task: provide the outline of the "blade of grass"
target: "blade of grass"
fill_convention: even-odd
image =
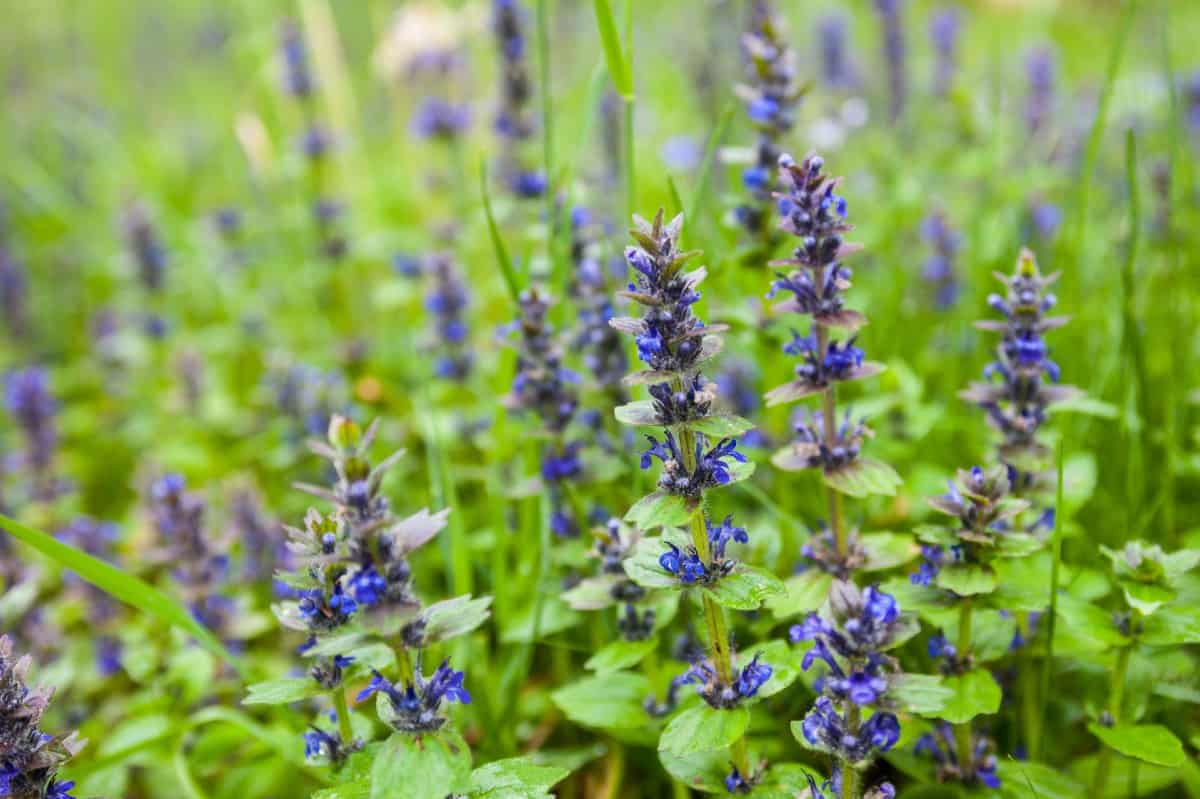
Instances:
[[[223,645],[217,637],[195,619],[189,611],[166,594],[135,576],[58,540],[45,533],[25,525],[4,515],[0,515],[0,528],[14,537],[79,575],[83,579],[117,599],[132,606],[140,611],[181,629],[193,636],[200,645],[225,662],[245,681],[246,675],[241,664]]]
[[[1060,576],[1060,566],[1062,558],[1062,534],[1061,536],[1064,490],[1064,442],[1060,439],[1057,449],[1057,477],[1054,526],[1051,537],[1052,557],[1051,565],[1049,605],[1047,623],[1047,638],[1046,651],[1042,666],[1039,696],[1041,704],[1040,718],[1037,729],[1037,741],[1030,742],[1031,748],[1030,755],[1035,760],[1041,761],[1041,748],[1044,741],[1051,676],[1053,669],[1053,651],[1056,623],[1057,600]]]
[[[724,138],[736,108],[736,103],[730,102],[720,116],[716,127],[710,137],[700,168],[693,197],[685,218],[694,231],[699,219],[699,214],[706,206],[707,193],[713,166],[720,143]]]
[[[668,190],[673,206],[672,213],[668,216],[674,216],[674,214],[683,212],[685,206],[679,192],[678,187],[673,177],[669,175],[667,177]]]
[[[551,59],[549,25],[549,0],[536,0],[536,22],[543,151],[543,167],[547,184],[545,194],[546,218],[547,222],[546,251],[550,274],[556,276],[566,260],[557,257],[556,239],[559,229],[559,206],[557,202],[554,138],[555,121],[551,87]],[[555,284],[565,283],[567,277],[563,274]]]
[[[1070,237],[1063,237],[1064,241],[1069,241],[1073,253],[1079,258],[1079,248],[1084,238],[1089,203],[1090,185],[1098,158],[1116,79],[1119,72],[1132,23],[1136,0],[1127,0],[1116,28],[1107,66],[1104,83],[1098,101],[1095,119],[1088,137],[1082,169],[1077,185],[1075,201],[1075,216]]]
[[[486,161],[481,161],[480,174],[480,190],[490,237],[498,264],[510,295],[515,305],[519,305],[520,297],[520,289],[511,259],[495,220],[490,199],[488,176],[488,171]]]
[[[611,6],[608,0],[594,0],[593,4],[597,25],[609,72],[612,78],[614,86],[619,94],[628,101],[632,98],[632,79],[622,52],[621,44]]]
[[[1137,287],[1135,272],[1140,234],[1140,200],[1137,177],[1136,137],[1131,128],[1126,132],[1125,151],[1125,166],[1129,208],[1129,237],[1126,254],[1121,271],[1122,295],[1122,347],[1132,362],[1135,379],[1134,409],[1139,417],[1138,430],[1126,429],[1126,435],[1131,445],[1137,447],[1140,465],[1147,464],[1145,427],[1150,423],[1150,388],[1146,371],[1144,347],[1137,315]],[[1129,474],[1127,511],[1131,520],[1140,519],[1143,499],[1142,469],[1128,469]]]

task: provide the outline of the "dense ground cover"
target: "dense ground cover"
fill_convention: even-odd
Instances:
[[[1200,796],[1200,533],[1197,336],[1200,109],[1200,9],[1188,2],[813,3],[544,1],[172,4],[124,1],[4,8],[0,154],[0,798],[688,797]]]

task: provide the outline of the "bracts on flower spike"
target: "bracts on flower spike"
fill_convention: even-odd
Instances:
[[[992,294],[988,303],[1003,319],[976,322],[977,328],[1002,334],[995,361],[983,370],[987,382],[974,384],[959,396],[986,410],[990,422],[1003,436],[1000,451],[1002,458],[1021,471],[1028,471],[1048,454],[1048,449],[1036,438],[1050,406],[1078,396],[1078,390],[1070,386],[1059,385],[1060,368],[1050,357],[1044,334],[1066,324],[1068,317],[1046,315],[1056,305],[1056,297],[1048,290],[1058,277],[1057,273],[1045,276],[1040,273],[1033,252],[1022,250],[1013,275],[996,275],[1007,287],[1006,295]]]
[[[852,271],[842,261],[861,247],[844,238],[854,228],[848,221],[848,203],[838,192],[842,179],[825,175],[823,158],[812,153],[798,164],[785,154],[780,160],[787,192],[777,196],[782,229],[799,239],[791,258],[771,263],[791,270],[778,273],[767,296],[791,295],[775,305],[775,311],[810,317],[812,323],[806,336],[794,330],[783,351],[800,359],[793,380],[766,393],[768,406],[816,396],[821,398],[822,408],[796,421],[794,442],[774,454],[771,463],[786,471],[820,469],[829,491],[829,523],[833,545],[830,558],[817,563],[827,571],[844,577],[857,546],[856,535],[844,528],[840,515],[840,496],[892,495],[902,480],[889,465],[862,455],[862,444],[872,433],[863,420],[853,420],[847,411],[840,422],[837,415],[836,392],[837,384],[877,375],[883,367],[866,359],[855,332],[867,322],[864,314],[846,307],[844,294],[851,286]],[[841,331],[841,338],[833,338],[835,331]]]
[[[758,0],[754,5],[749,30],[741,37],[748,80],[736,88],[736,93],[746,106],[746,113],[757,134],[752,163],[742,171],[742,182],[750,200],[736,207],[734,214],[737,221],[755,241],[758,248],[772,249],[779,239],[770,222],[773,193],[777,189],[781,139],[790,133],[795,123],[796,108],[806,89],[795,80],[794,57],[778,18],[766,0]]]
[[[354,421],[335,415],[330,423],[327,442],[312,442],[311,449],[330,460],[337,475],[333,487],[301,486],[305,491],[333,504],[330,514],[309,510],[303,529],[288,528],[294,570],[276,576],[285,586],[288,599],[272,608],[283,625],[308,635],[298,652],[314,661],[308,672],[319,693],[327,693],[335,706],[336,732],[314,727],[305,735],[306,753],[311,758],[338,763],[365,743],[354,736],[344,684],[348,671],[368,665],[371,659],[360,655],[360,650],[376,652],[381,638],[393,647],[399,679],[395,684],[377,670],[363,699],[377,691],[386,698],[377,705],[382,719],[398,730],[417,735],[438,730],[446,721],[439,711],[443,701],[469,702],[461,674],[444,663],[428,678],[421,671],[421,654],[426,647],[472,631],[488,618],[490,599],[462,596],[425,605],[416,594],[408,555],[431,540],[445,526],[448,510],[433,514],[424,509],[406,518],[396,518],[382,492],[383,473],[404,453],[398,452],[373,466],[367,453],[378,429],[374,423],[364,432]],[[270,683],[251,686],[247,703],[279,702],[277,688]]]
[[[623,565],[628,576],[644,588],[695,589],[701,596],[709,651],[689,656],[690,670],[670,684],[665,703],[650,696],[645,705],[649,716],[670,714],[680,685],[693,684],[709,706],[700,712],[729,713],[787,686],[762,651],[736,666],[724,603],[742,610],[756,608],[763,598],[782,590],[782,582],[767,572],[735,562],[727,553],[730,543],[748,543],[751,536],[728,516],[718,525],[707,519],[705,504],[710,491],[747,478],[754,468],[737,446],[737,436],[752,428],[746,420],[717,411],[717,385],[701,377],[700,368],[720,351],[722,325],[707,325],[694,313],[705,268],[684,271],[683,266],[699,253],[680,250],[682,215],[665,224],[661,209],[651,223],[637,216],[632,234],[637,243],[624,252],[634,277],[624,295],[643,310],[640,317],[611,319],[612,328],[635,337],[639,358],[648,368],[625,378],[628,384],[648,384],[651,399],[632,402],[614,410],[618,420],[638,427],[658,427],[661,433],[646,435],[649,446],[640,457],[643,469],[662,464],[656,491],[638,501],[624,517],[642,530],[663,529],[661,537],[644,539]],[[745,739],[740,735],[728,745],[732,769],[725,784],[743,793],[763,776],[764,763],[752,768]],[[730,601],[720,589],[731,580],[749,588],[756,598],[749,603]],[[682,745],[669,723],[659,743],[660,751],[674,751]],[[687,525],[686,537],[678,528]]]
[[[920,628],[915,621],[901,615],[896,599],[873,586],[860,591],[852,582],[838,580],[832,585],[829,602],[830,619],[814,613],[790,629],[792,643],[813,642],[800,664],[806,672],[820,661],[825,670],[813,685],[820,696],[798,727],[800,742],[830,755],[835,763],[835,781],[852,780],[857,783],[858,775],[876,755],[890,751],[900,739],[900,723],[894,711],[900,706],[889,692],[901,676],[899,663],[885,652],[904,643]],[[891,786],[884,784],[875,790],[887,797]],[[853,792],[842,794],[840,785],[835,793],[850,796]]]
[[[8,636],[0,636],[0,796],[16,799],[74,799],[70,794],[75,782],[57,780],[57,771],[84,746],[84,742],[74,733],[64,736],[54,736],[41,731],[40,724],[53,694],[52,690],[29,688],[24,680],[33,662],[28,655],[18,658],[14,655],[12,641]]]

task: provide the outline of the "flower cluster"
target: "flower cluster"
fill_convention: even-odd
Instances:
[[[876,710],[865,723],[859,723],[860,712],[851,709],[865,706],[886,707],[889,682],[899,665],[883,651],[900,642],[905,629],[896,600],[873,586],[861,591],[849,581],[836,581],[831,591],[830,604],[834,619],[830,622],[813,613],[801,624],[792,627],[790,635],[792,642],[813,641],[813,646],[803,657],[802,668],[807,671],[818,659],[826,664],[827,672],[816,681],[815,688],[820,694],[814,707],[802,722],[802,733],[811,745],[834,756],[838,761],[854,764],[865,762],[876,752],[887,752],[898,742],[900,729],[896,716],[885,710]]]
[[[853,228],[846,222],[847,206],[845,199],[836,193],[840,180],[822,174],[823,159],[812,154],[799,165],[786,155],[781,158],[788,193],[780,198],[778,207],[783,219],[781,228],[800,239],[791,259],[772,263],[795,266],[792,272],[778,275],[767,297],[772,298],[785,291],[793,296],[777,305],[775,310],[811,316],[814,328],[807,337],[794,333],[784,350],[803,359],[796,369],[796,380],[767,394],[768,404],[775,404],[822,392],[837,382],[864,378],[879,372],[879,366],[864,361],[864,354],[852,337],[841,343],[829,339],[829,329],[840,328],[852,332],[866,321],[861,313],[844,308],[843,292],[850,287],[851,272],[841,259],[861,248],[845,242],[844,235]]]
[[[988,788],[997,789],[1002,783],[996,773],[997,759],[994,753],[994,745],[989,738],[983,735],[973,735],[970,750],[972,761],[964,764],[959,762],[953,728],[942,721],[933,730],[920,736],[915,747],[916,754],[928,754],[937,764],[937,777],[939,781],[976,782]]]
[[[385,718],[396,730],[417,734],[435,731],[443,726],[446,720],[439,712],[443,702],[471,703],[470,693],[464,688],[464,674],[451,668],[445,659],[429,677],[423,676],[418,669],[414,672],[412,681],[398,687],[377,671],[373,672],[371,682],[356,696],[356,702],[362,702],[377,693],[386,698],[390,712]]]
[[[692,307],[702,297],[697,287],[707,274],[703,267],[690,272],[683,272],[682,267],[699,252],[681,252],[678,247],[682,215],[663,226],[661,211],[652,225],[639,218],[632,233],[640,246],[626,247],[625,258],[635,274],[623,295],[646,308],[642,316],[636,319],[625,317],[609,320],[616,330],[635,336],[639,359],[654,373],[689,373],[701,362],[715,354],[720,342],[714,334],[726,329],[720,325],[706,326],[694,313]],[[660,382],[652,374],[646,382]]]
[[[205,521],[207,502],[201,494],[188,491],[185,479],[180,475],[171,473],[160,477],[150,487],[150,513],[161,544],[155,559],[175,567],[175,576],[194,616],[207,626],[219,633],[226,631],[233,620],[233,602],[221,588],[229,571],[229,557],[221,548],[222,541],[214,539],[206,528]]]
[[[663,469],[658,481],[658,486],[663,492],[696,500],[708,489],[733,482],[734,476],[730,462],[747,463],[747,457],[736,449],[737,439],[723,438],[710,448],[705,449],[705,436],[695,435],[694,453],[682,451],[676,438],[670,430],[665,430],[665,440],[661,442],[652,435],[646,436],[651,446],[641,455],[641,468],[649,468],[655,457],[663,463]],[[695,464],[689,469],[688,463]]]
[[[341,375],[333,371],[324,371],[305,363],[289,363],[272,369],[267,378],[268,386],[275,409],[294,420],[299,435],[322,435],[328,428],[330,420],[343,401],[344,387]]]
[[[380,708],[382,719],[399,730],[414,733],[435,730],[445,721],[437,713],[443,699],[468,701],[460,673],[452,671],[444,662],[428,680],[421,675],[419,654],[423,647],[472,630],[486,619],[488,601],[461,597],[424,607],[416,595],[408,555],[434,538],[445,527],[448,511],[431,514],[425,509],[404,519],[396,518],[381,490],[384,474],[403,455],[400,451],[373,466],[366,455],[378,429],[374,423],[364,431],[347,417],[333,416],[327,442],[312,442],[311,448],[331,462],[337,477],[331,488],[300,484],[300,488],[334,505],[328,516],[310,509],[303,529],[289,528],[289,548],[297,569],[280,576],[293,592],[291,600],[273,607],[282,624],[309,635],[299,652],[317,658],[309,673],[322,688],[339,695],[345,671],[358,661],[329,636],[347,628],[383,636],[398,636],[397,662],[403,687],[396,687],[378,672],[360,701],[378,690],[390,699],[389,709]],[[331,733],[315,727],[305,736],[308,754],[339,761],[360,744],[350,739],[349,711],[343,705],[335,714],[340,730]]]
[[[9,467],[27,472],[32,484],[31,499],[49,500],[58,493],[59,485],[53,474],[52,467],[59,440],[58,415],[59,406],[51,391],[48,371],[40,367],[30,367],[7,374],[4,386],[4,409],[20,429],[24,439],[24,450]]]
[[[624,401],[627,395],[621,381],[628,368],[628,360],[618,332],[608,324],[616,314],[610,293],[610,275],[598,246],[597,227],[586,208],[577,207],[571,213],[571,257],[575,268],[571,285],[571,294],[578,310],[577,327],[573,347],[583,353],[583,361],[599,387],[606,391],[615,400]]]
[[[736,565],[736,561],[726,558],[725,551],[729,542],[748,543],[749,539],[746,529],[732,525],[732,516],[727,516],[719,526],[707,521],[708,561],[704,561],[694,546],[688,545],[683,548],[667,541],[668,550],[659,556],[659,564],[667,572],[677,577],[684,585],[711,583],[730,573]]]
[[[681,267],[698,253],[682,253],[678,245],[683,221],[680,215],[667,224],[661,209],[651,223],[635,215],[632,234],[638,245],[626,249],[625,258],[636,274],[624,295],[643,309],[642,317],[612,319],[612,327],[636,338],[640,358],[649,368],[626,377],[627,382],[649,384],[652,400],[628,403],[616,409],[616,418],[630,425],[661,427],[663,436],[647,435],[650,446],[640,458],[643,470],[658,460],[663,464],[656,491],[638,502],[626,517],[646,528],[671,528],[686,519],[691,538],[683,548],[663,537],[667,551],[659,551],[658,565],[683,586],[714,583],[733,572],[735,565],[725,554],[729,542],[748,542],[749,534],[728,516],[718,525],[706,518],[705,495],[708,490],[746,478],[754,467],[738,449],[735,436],[753,427],[745,420],[715,412],[717,387],[699,376],[700,365],[721,350],[723,325],[705,325],[693,312],[700,295],[697,288],[706,273],[703,267],[685,273]],[[688,651],[689,670],[671,683],[664,702],[651,695],[643,706],[655,718],[672,712],[680,685],[693,684],[712,708],[730,709],[757,695],[774,671],[756,655],[740,669],[736,669],[724,607],[707,591],[701,593],[709,650],[706,657],[698,652]],[[737,784],[753,785],[759,775],[752,771],[745,745],[738,744],[732,750]],[[714,424],[730,435],[712,443],[703,431]],[[654,509],[671,508],[664,516]]]
[[[527,62],[524,12],[517,0],[493,0],[493,27],[500,55],[501,93],[500,106],[494,121],[494,129],[501,138],[505,147],[501,175],[511,191],[519,198],[534,198],[542,196],[547,191],[547,176],[525,166],[519,151],[522,144],[533,137],[536,128],[529,108],[532,92]]]
[[[923,222],[921,228],[922,237],[932,250],[922,269],[922,278],[934,289],[934,303],[937,308],[944,310],[953,306],[956,302],[960,293],[960,287],[955,262],[960,246],[960,235],[949,224],[944,214],[939,212],[930,215]]]
[[[828,14],[821,19],[817,27],[817,44],[820,52],[821,74],[822,80],[828,88],[837,91],[843,91],[857,88],[858,80],[849,55],[847,24],[846,18],[840,14]]]
[[[1000,451],[1001,457],[1016,468],[1028,471],[1031,463],[1044,457],[1048,451],[1037,439],[1049,406],[1075,396],[1077,392],[1074,388],[1057,384],[1060,372],[1058,365],[1050,359],[1044,333],[1067,323],[1067,318],[1046,315],[1056,304],[1056,297],[1047,291],[1058,275],[1042,276],[1032,253],[1023,249],[1013,274],[1003,279],[1007,287],[1006,296],[994,294],[989,297],[989,304],[1004,320],[977,322],[978,328],[1003,334],[997,350],[997,359],[984,370],[985,383],[975,383],[959,396],[978,405],[985,410],[991,423],[1003,436]]]
[[[887,81],[889,93],[889,113],[892,120],[897,120],[903,113],[907,103],[908,83],[906,61],[907,57],[901,9],[904,0],[875,0],[875,5],[880,17],[883,33],[883,45],[884,59],[887,69]]]
[[[755,697],[762,686],[771,678],[773,671],[771,666],[760,661],[760,655],[756,655],[739,671],[733,671],[731,681],[725,682],[709,660],[697,660],[680,679],[680,685],[695,685],[697,693],[713,708],[726,709],[739,706],[745,700]]]
[[[956,8],[948,7],[935,10],[929,19],[929,32],[935,55],[933,86],[934,93],[939,97],[945,97],[952,87],[957,67],[957,54],[961,28],[960,14]]]
[[[552,505],[552,528],[559,536],[574,537],[580,533],[578,518],[567,509],[565,482],[579,479],[584,474],[581,458],[582,443],[564,441],[564,435],[579,409],[578,375],[565,366],[554,328],[547,319],[553,299],[532,287],[520,295],[520,318],[514,327],[519,332],[517,371],[507,403],[510,408],[535,413],[549,439],[542,451],[541,477],[550,488]]]
[[[299,103],[305,120],[305,128],[299,139],[298,148],[307,161],[311,188],[310,209],[317,231],[321,254],[332,260],[338,260],[346,254],[348,243],[338,226],[344,211],[344,204],[328,195],[327,160],[334,147],[334,134],[317,120],[316,85],[311,72],[308,55],[302,32],[297,25],[289,21],[281,26],[279,37],[279,51],[283,90]]]
[[[1027,53],[1025,66],[1028,88],[1024,113],[1027,126],[1031,136],[1041,133],[1047,128],[1054,112],[1054,91],[1056,67],[1054,52],[1048,48],[1042,47]]]
[[[24,266],[10,247],[5,209],[0,204],[0,315],[9,334],[15,341],[24,337],[28,329],[28,277]]]
[[[53,692],[49,690],[28,688],[25,680],[32,663],[28,655],[19,659],[14,656],[12,641],[7,635],[0,638],[0,796],[16,799],[72,799],[70,794],[75,782],[57,780],[57,773],[61,766],[79,751],[83,744],[74,733],[66,736],[54,736],[41,731],[40,724]]]
[[[455,45],[445,49],[432,51],[412,60],[409,65],[407,79],[414,84],[435,88],[436,93],[422,98],[410,122],[410,129],[417,137],[451,141],[466,133],[472,122],[471,108],[467,103],[453,99],[455,82],[463,70],[466,61]]]
[[[128,248],[136,267],[139,280],[148,292],[157,293],[164,289],[167,264],[167,253],[148,210],[143,204],[135,203],[127,207],[122,219],[122,225]]]
[[[435,360],[434,371],[438,377],[458,381],[464,380],[469,376],[474,361],[467,341],[468,329],[464,316],[471,298],[454,257],[448,253],[438,253],[429,258],[427,264],[431,285],[425,297],[424,307],[432,315],[434,337],[441,352]]]
[[[738,96],[745,102],[747,114],[757,134],[753,163],[742,171],[742,183],[749,195],[749,200],[735,208],[735,216],[740,225],[763,246],[769,246],[775,237],[769,221],[778,178],[777,173],[781,139],[789,134],[795,123],[796,107],[803,91],[795,77],[794,55],[787,42],[780,20],[767,1],[754,3],[749,30],[742,36],[742,46],[746,59],[748,82],[737,87]]]
[[[831,439],[826,440],[826,432],[821,411],[813,411],[806,414],[797,414],[793,425],[796,437],[792,446],[783,450],[772,459],[779,468],[792,469],[820,468],[827,473],[833,473],[856,461],[861,451],[862,442],[874,434],[862,421],[852,422],[848,411],[841,424],[837,426]]]

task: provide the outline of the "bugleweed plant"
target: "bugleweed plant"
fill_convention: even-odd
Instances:
[[[12,10],[0,32],[0,370],[0,799],[1200,799],[1200,313],[1200,82],[1197,2],[740,2],[511,0],[281,3],[109,0]]]

